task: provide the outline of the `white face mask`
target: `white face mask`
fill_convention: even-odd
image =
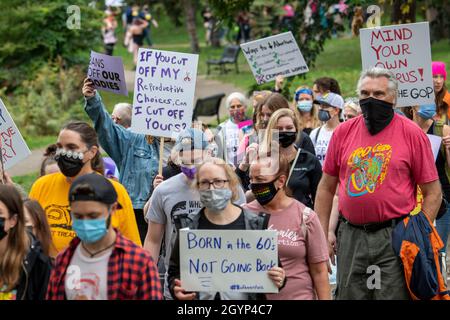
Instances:
[[[206,190],[199,190],[200,196],[200,201],[210,212],[220,214],[222,210],[224,210],[228,204],[232,196],[231,190],[227,189],[210,189]]]
[[[298,109],[303,112],[310,112],[313,106],[313,105],[312,101],[308,100],[304,100],[302,101],[298,101],[297,106]]]

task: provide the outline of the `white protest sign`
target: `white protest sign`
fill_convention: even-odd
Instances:
[[[196,230],[180,229],[180,264],[182,287],[188,291],[212,291],[277,293],[278,289],[268,276],[268,269],[278,265],[278,259],[277,232],[266,230]]]
[[[19,162],[23,160],[28,157],[31,153],[27,145],[9,113],[4,105],[2,100],[0,98],[0,144],[1,154],[5,171],[12,167]]]
[[[128,92],[126,86],[126,82],[124,73],[124,69],[121,57],[116,57],[98,53],[93,51],[91,51],[90,61],[87,76],[93,81],[95,88],[101,90],[123,95],[128,96]]]
[[[272,81],[279,75],[286,77],[303,73],[308,72],[309,70],[298,46],[291,32],[288,32],[249,42],[240,45],[243,52],[250,66],[256,80],[258,84]]]
[[[198,60],[198,55],[141,48],[139,48],[134,91],[132,122],[131,130],[138,133],[142,133],[154,136],[174,138],[179,132],[191,127]]]
[[[360,38],[362,61],[362,66],[364,70],[374,66],[384,68],[393,72],[399,84],[399,89],[396,107],[429,104],[433,103],[435,99],[433,85],[431,63],[432,63],[429,30],[429,26],[428,22],[423,22],[419,23],[407,24],[360,29]]]
[[[428,137],[431,144],[433,155],[435,160],[436,160],[441,146],[442,138],[438,136],[430,134],[427,134],[427,138]]]

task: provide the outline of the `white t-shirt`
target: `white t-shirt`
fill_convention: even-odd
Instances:
[[[113,250],[113,247],[105,252],[100,256],[92,258],[85,256],[81,250],[81,242],[76,249],[66,273],[65,282],[65,292],[68,300],[108,300],[108,288],[107,284],[108,264],[109,259]]]
[[[222,128],[221,137],[225,136],[226,152],[226,159],[227,163],[232,164],[235,166],[237,165],[237,152],[240,144],[239,133],[240,131],[238,125],[233,123],[230,119],[220,125]]]
[[[323,166],[328,147],[330,141],[333,133],[333,130],[328,130],[326,126],[324,125],[320,127],[315,129],[311,132],[310,137],[314,145],[316,155],[322,166]],[[319,133],[319,128],[321,128],[320,131]]]

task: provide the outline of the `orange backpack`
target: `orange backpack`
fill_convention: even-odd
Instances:
[[[392,243],[395,253],[401,258],[407,287],[410,295],[413,300],[450,300],[450,296],[447,290],[442,273],[441,259],[439,257],[439,251],[444,245],[435,228],[429,219],[422,211],[415,215],[411,215],[407,217],[394,228],[392,235]]]

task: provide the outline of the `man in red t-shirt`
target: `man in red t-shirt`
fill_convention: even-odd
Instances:
[[[379,68],[372,68],[363,72],[358,83],[358,90],[362,115],[343,123],[335,130],[329,146],[323,169],[323,176],[318,188],[315,208],[327,236],[333,197],[339,182],[339,203],[340,221],[337,233],[337,253],[338,267],[336,299],[407,299],[408,295],[399,258],[395,255],[391,245],[391,232],[394,226],[415,207],[416,186],[419,185],[424,197],[422,210],[433,222],[441,203],[441,190],[429,140],[420,128],[410,120],[395,113],[393,109],[397,95],[398,86],[394,76],[390,71]]]

